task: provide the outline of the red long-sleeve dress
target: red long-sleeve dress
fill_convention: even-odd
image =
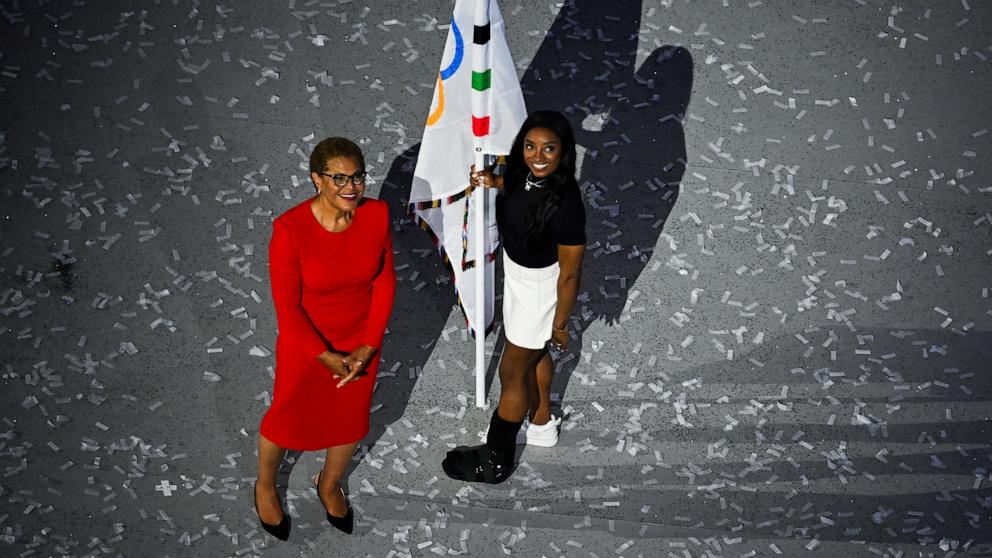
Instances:
[[[298,450],[315,450],[360,441],[368,433],[371,398],[379,362],[378,351],[366,368],[367,374],[340,388],[335,387],[339,380],[315,357],[327,350],[347,353],[364,344],[380,349],[392,307],[396,283],[387,203],[367,197],[359,204],[349,227],[341,232],[329,232],[320,225],[310,208],[310,200],[293,207],[274,221],[269,251],[271,285],[279,332],[276,344],[276,368],[272,402],[260,425],[260,433],[280,447]]]

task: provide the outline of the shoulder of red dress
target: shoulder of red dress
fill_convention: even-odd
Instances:
[[[274,220],[276,222],[280,222],[285,225],[302,221],[305,219],[310,217],[310,207],[311,199],[307,199],[285,211]]]
[[[363,202],[363,206],[366,206],[369,212],[388,217],[388,206],[385,201],[374,198],[365,198]]]

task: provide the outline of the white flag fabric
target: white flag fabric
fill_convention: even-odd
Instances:
[[[495,191],[487,191],[485,223],[487,243],[481,259],[475,252],[473,222],[480,191],[468,196],[469,172],[477,145],[487,155],[508,155],[514,137],[526,116],[525,104],[505,36],[504,21],[495,0],[457,0],[420,148],[409,199],[410,208],[422,225],[432,232],[438,244],[439,253],[451,267],[460,304],[472,332],[489,330],[494,314],[494,256],[498,241],[495,219]],[[475,304],[475,275],[481,268],[486,275],[485,324],[477,324]],[[488,7],[488,14],[474,13],[479,5]]]

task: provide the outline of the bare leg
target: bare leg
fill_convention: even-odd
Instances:
[[[536,370],[538,365],[537,364],[526,371],[526,378],[528,394],[528,411],[527,416],[533,424],[534,415],[540,405],[539,394],[539,389]]]
[[[256,504],[260,519],[266,523],[276,525],[280,523],[283,517],[276,487],[276,474],[285,454],[286,450],[259,434],[258,441],[258,475],[255,491]]]
[[[327,512],[336,517],[344,517],[347,513],[347,506],[342,489],[338,483],[347,468],[348,462],[354,454],[359,443],[346,444],[327,448],[325,460],[321,475],[318,490],[321,499],[326,506]]]
[[[536,372],[534,375],[534,388],[537,395],[532,402],[530,409],[530,420],[532,424],[539,425],[543,425],[549,422],[551,418],[550,411],[550,392],[553,375],[553,363],[549,354],[546,351],[536,366]]]
[[[497,409],[491,418],[485,444],[470,448],[457,448],[448,453],[442,463],[443,470],[451,478],[473,482],[501,483],[512,474],[515,444],[514,440],[533,401],[537,399],[536,376],[536,365],[544,353],[543,349],[532,350],[517,346],[507,341],[504,347],[499,366],[501,393]]]
[[[534,368],[545,351],[541,349],[530,349],[519,347],[507,341],[505,345],[499,366],[499,371],[501,390],[498,412],[499,416],[505,420],[513,422],[518,422],[523,420],[531,406],[531,385],[529,376],[534,375]]]

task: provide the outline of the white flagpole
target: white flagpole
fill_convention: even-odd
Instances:
[[[486,193],[484,187],[479,187],[474,191],[476,207],[474,222],[475,232],[474,239],[476,259],[475,296],[476,321],[475,354],[475,379],[476,407],[481,408],[486,408],[485,377],[486,370],[485,351],[486,325],[485,319],[486,309],[486,301],[485,280],[487,263],[485,253],[485,209]],[[483,168],[484,156],[481,152],[481,148],[477,148],[475,155],[476,170]]]
[[[487,261],[485,243],[486,189],[481,186],[474,191],[476,210],[473,224],[475,231],[474,235],[475,271],[475,325],[475,391],[477,408],[487,408],[485,386],[486,362],[485,358],[486,318],[486,298],[485,281]],[[474,23],[477,27],[489,24],[489,0],[475,0]],[[488,46],[473,44],[473,69],[485,70],[489,65],[489,61],[485,50]],[[474,157],[476,170],[481,172],[484,166],[485,155],[482,151],[481,138],[475,137]],[[483,92],[473,90],[472,94],[478,98],[482,96]],[[491,116],[487,110],[476,115],[482,117]],[[486,90],[485,97],[490,94]],[[473,108],[479,104],[473,103]]]

